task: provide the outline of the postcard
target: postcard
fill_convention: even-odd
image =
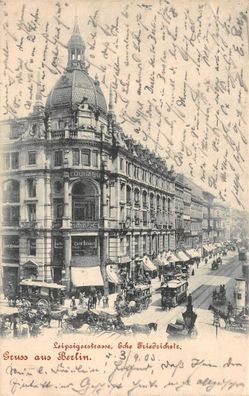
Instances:
[[[1,103],[0,132],[1,152],[0,179],[1,266],[0,281],[0,396],[67,396],[92,395],[135,396],[212,395],[237,396],[248,395],[249,272],[248,149],[249,34],[247,1],[171,0],[1,0]]]

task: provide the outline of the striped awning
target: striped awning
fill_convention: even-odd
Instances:
[[[185,262],[190,260],[190,258],[182,251],[178,251],[177,253],[176,251],[176,255],[179,257],[179,261]]]
[[[119,278],[118,270],[117,266],[112,265],[108,265],[107,267],[106,265],[106,271],[108,279],[109,282],[111,283],[118,284],[122,283],[120,276]]]
[[[154,264],[148,257],[149,256],[145,256],[143,257],[143,261],[144,269],[147,271],[153,271],[157,270],[156,266]]]

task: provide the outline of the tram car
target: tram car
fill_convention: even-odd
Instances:
[[[165,304],[171,307],[174,307],[186,300],[187,296],[188,283],[186,280],[174,279],[166,283],[164,286],[161,286],[162,308],[164,308]]]

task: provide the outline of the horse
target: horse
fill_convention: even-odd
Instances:
[[[40,310],[38,314],[42,321],[45,323],[47,322],[47,325],[50,329],[51,325],[51,320],[57,320],[58,322],[58,328],[60,328],[62,324],[63,317],[66,315],[68,315],[68,309],[66,308],[64,309],[59,311],[45,310]]]
[[[152,330],[157,331],[157,323],[153,322],[146,324],[133,324],[129,326],[126,328],[131,330],[133,334],[140,333],[148,335],[150,334]]]
[[[218,309],[211,304],[208,309],[209,310],[210,310],[216,315],[224,320],[225,324],[225,329],[229,323],[230,319],[230,315],[225,313],[225,312]]]

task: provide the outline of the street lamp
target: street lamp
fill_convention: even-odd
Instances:
[[[188,297],[187,302],[186,311],[183,313],[182,314],[185,325],[188,331],[188,335],[191,336],[193,328],[194,328],[195,322],[197,318],[197,314],[193,311],[192,298],[191,293]]]

